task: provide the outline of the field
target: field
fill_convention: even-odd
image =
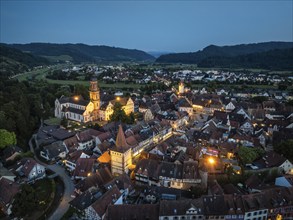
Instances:
[[[89,85],[89,82],[87,81],[66,80],[57,80],[47,79],[46,76],[50,69],[48,68],[42,68],[44,69],[39,69],[28,72],[27,72],[16,77],[19,81],[30,80],[34,79],[41,80],[41,79],[45,80],[49,83],[53,84],[70,85],[81,84],[87,86]],[[142,85],[133,83],[118,83],[108,84],[101,82],[99,82],[99,86],[102,88],[115,88],[122,89],[131,88],[138,89],[142,87]]]

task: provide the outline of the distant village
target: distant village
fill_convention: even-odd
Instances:
[[[37,180],[49,177],[48,170],[51,165],[63,169],[71,180],[74,189],[70,194],[69,206],[83,215],[73,215],[71,219],[151,219],[170,220],[213,219],[240,220],[293,219],[293,161],[274,151],[274,146],[293,138],[293,106],[285,103],[293,99],[293,92],[265,89],[232,90],[224,87],[211,92],[207,87],[194,88],[186,86],[190,82],[201,82],[258,83],[271,85],[287,81],[292,83],[292,76],[271,75],[252,73],[237,73],[220,71],[182,70],[167,73],[163,70],[157,70],[151,74],[134,73],[117,67],[108,66],[103,69],[116,69],[111,76],[101,76],[104,70],[89,66],[84,70],[94,74],[89,83],[89,101],[82,96],[56,97],[54,113],[55,117],[67,124],[56,125],[45,120],[32,138],[31,149],[37,156],[33,158],[23,158],[12,167],[0,166],[0,207],[6,215],[10,216],[13,199],[23,183],[34,184]],[[138,90],[127,95],[122,91],[113,94],[102,90],[96,77],[100,76],[101,80],[115,83],[130,80],[138,84],[145,84],[151,82],[162,82],[169,87],[174,81],[179,83],[164,91],[151,91],[149,95],[140,95]],[[126,115],[139,115],[132,124],[111,120],[116,105],[119,105]],[[7,163],[21,153],[21,149],[15,146],[4,150],[1,160]],[[64,72],[81,71],[80,66],[69,69],[63,69]]]

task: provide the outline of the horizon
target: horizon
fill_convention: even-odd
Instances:
[[[64,1],[43,2],[29,1],[22,2],[1,0],[0,42],[10,44],[43,43],[70,44],[78,44],[95,45],[142,50],[146,52],[194,52],[200,50],[210,45],[224,46],[268,42],[293,42],[293,36],[293,8],[293,1],[209,1],[205,2],[201,1],[161,1],[155,2],[140,1],[136,2],[130,1],[112,1],[108,2],[102,1],[76,1],[72,2]]]
[[[70,44],[75,45],[82,44],[88,46],[102,46],[118,48],[124,49],[135,50],[139,50],[148,53],[160,53],[164,54],[173,53],[187,53],[201,51],[207,47],[212,46],[224,47],[228,46],[247,45],[253,44],[270,43],[289,43],[293,43],[293,39],[292,41],[275,41],[259,42],[243,43],[227,45],[220,45],[210,44],[203,47],[195,51],[184,51],[180,52],[166,51],[155,51],[153,50],[149,51],[149,50],[147,51],[134,48],[129,48],[113,46],[104,45],[100,45],[96,44],[97,45],[92,44],[80,43],[64,43],[46,42],[38,42],[20,43],[10,43],[0,42],[0,43],[5,44],[11,45],[16,44],[23,44],[21,45],[28,44],[55,44],[59,45]]]

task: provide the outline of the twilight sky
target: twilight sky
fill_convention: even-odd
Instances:
[[[221,45],[230,45],[244,43],[252,43],[270,41],[293,41],[293,0],[265,0],[255,1],[251,0],[205,1],[196,0],[190,1],[122,1],[72,1],[66,0],[62,1],[36,0],[31,1],[25,0],[0,0],[0,42],[9,43],[47,42],[54,43],[83,43],[93,45],[104,45],[151,51],[188,52],[202,49],[210,44]]]

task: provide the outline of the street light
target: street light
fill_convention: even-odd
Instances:
[[[215,161],[211,156],[208,160],[208,161],[212,166],[215,162]]]

